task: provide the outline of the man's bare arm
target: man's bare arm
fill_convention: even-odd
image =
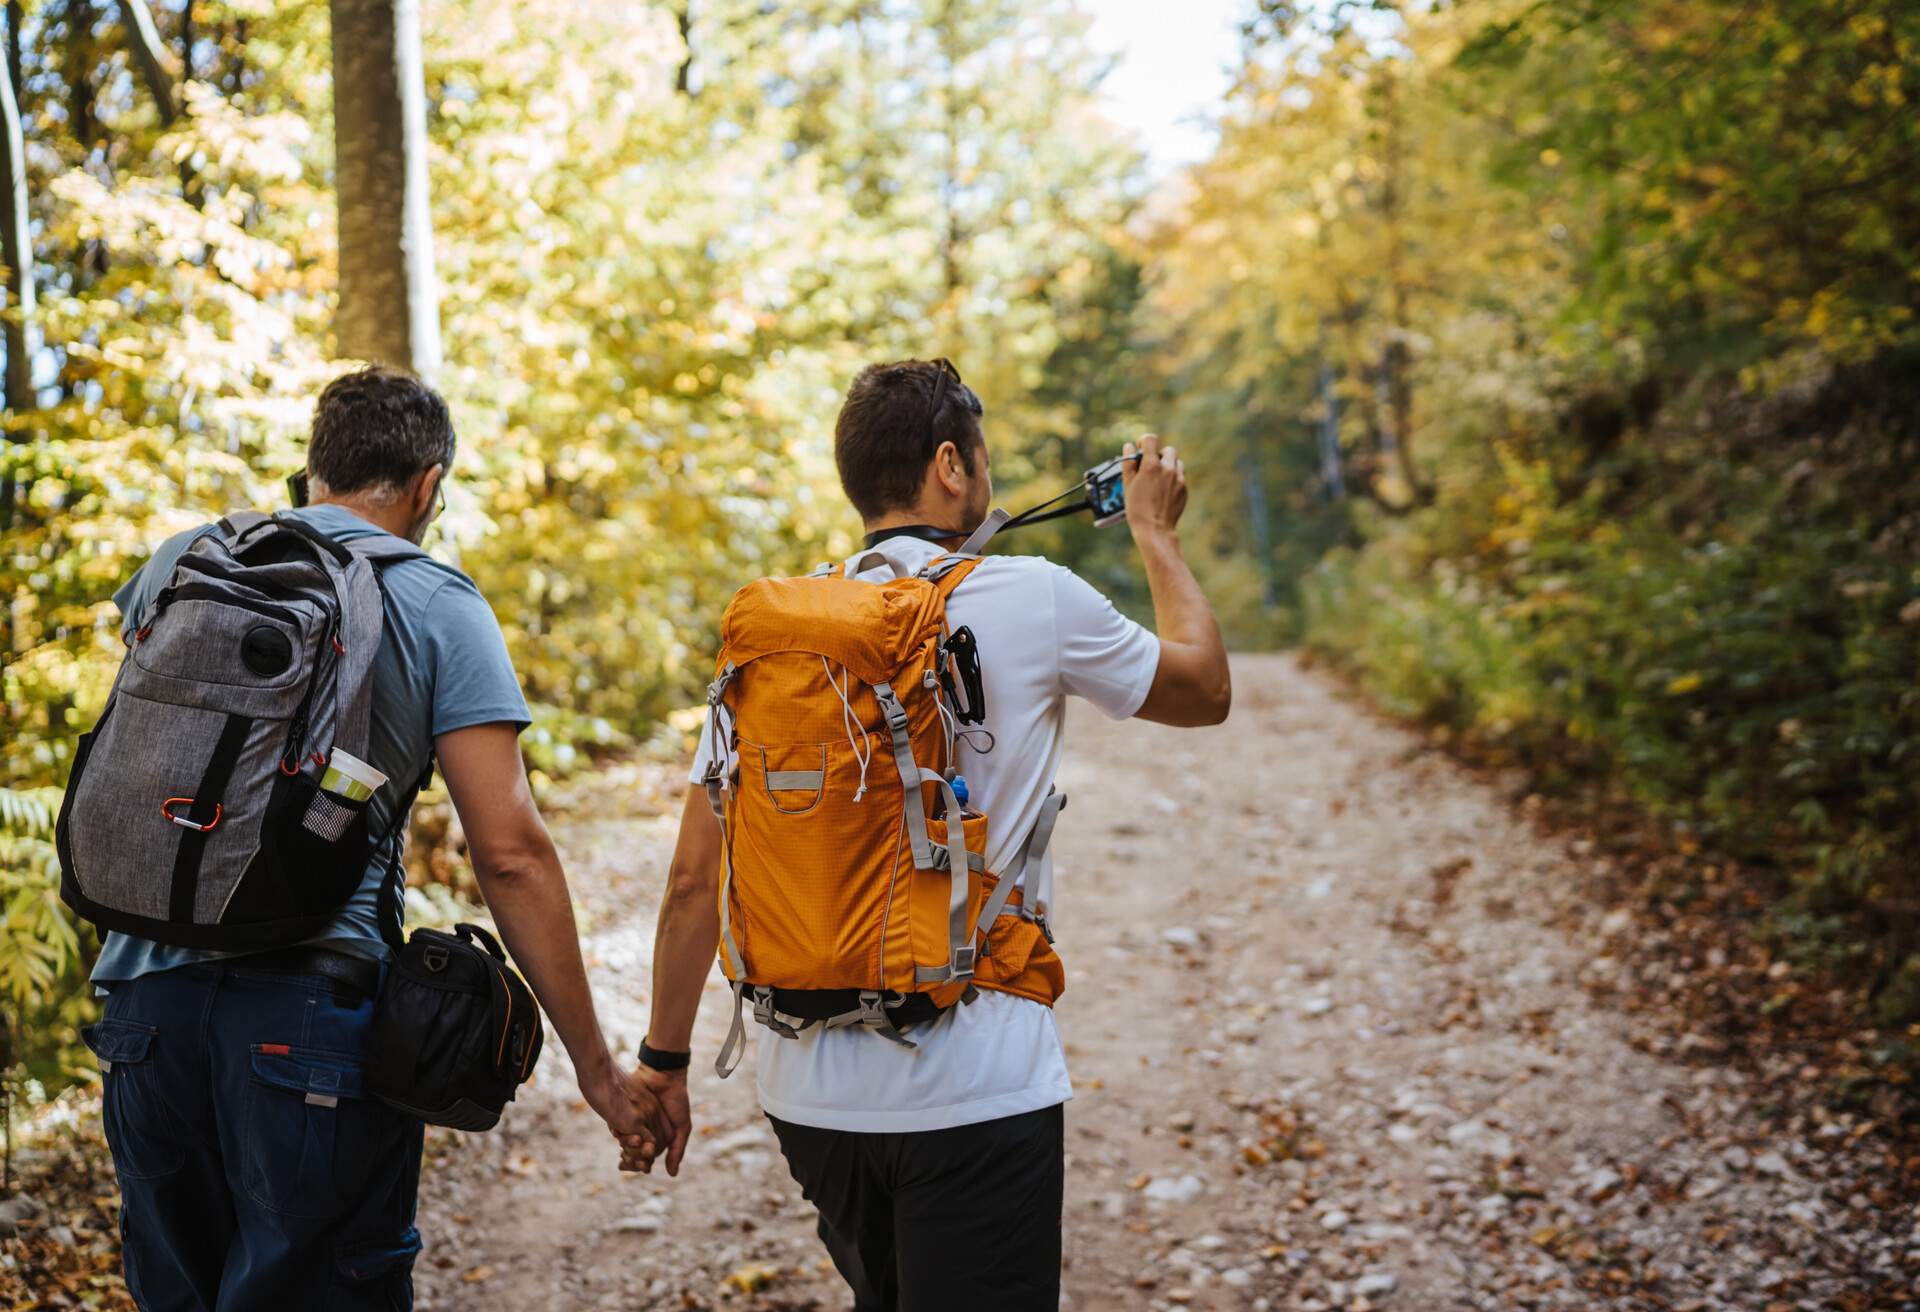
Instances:
[[[694,785],[687,790],[680,829],[657,922],[653,972],[653,997],[647,1044],[662,1051],[688,1051],[703,986],[713,966],[719,939],[718,895],[723,835],[703,786]],[[665,1159],[668,1174],[676,1176],[692,1129],[686,1070],[658,1072],[642,1068],[638,1075],[659,1098],[671,1123]],[[631,1150],[635,1145],[623,1139],[623,1147]]]
[[[581,953],[573,910],[560,860],[532,797],[513,724],[493,723],[452,731],[436,738],[436,755],[467,839],[477,881],[501,934],[571,1058],[583,1096],[616,1133],[636,1134],[657,1144],[665,1142],[665,1120],[649,1094],[631,1088],[614,1059],[599,1024]]]
[[[1231,703],[1231,679],[1223,638],[1211,607],[1184,558],[1176,527],[1188,501],[1184,467],[1172,446],[1163,447],[1151,433],[1141,438],[1139,464],[1125,468],[1127,520],[1146,571],[1161,651],[1155,677],[1137,717],[1182,728],[1218,724],[1226,719]]]
[[[687,789],[679,834],[657,923],[653,971],[653,999],[647,1042],[662,1051],[688,1050],[702,989],[714,963],[719,940],[718,894],[722,833],[703,786],[696,785]]]

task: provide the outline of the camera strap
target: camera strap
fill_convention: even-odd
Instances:
[[[1084,479],[1055,496],[1005,520],[997,530],[1002,532],[1094,510]],[[865,547],[870,550],[891,538],[908,537],[938,543],[967,536],[964,532],[926,524],[893,525],[865,535]],[[1078,497],[1069,504],[1059,504]]]
[[[1011,518],[1002,527],[1001,532],[1068,516],[1093,509],[1084,481],[1039,504]],[[1064,506],[1057,504],[1077,495],[1080,500]]]

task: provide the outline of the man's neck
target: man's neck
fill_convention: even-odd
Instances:
[[[329,505],[341,508],[372,525],[401,538],[408,538],[412,527],[402,506],[397,504],[376,505],[363,498],[319,498],[312,502],[313,505]]]
[[[944,529],[950,521],[950,516],[941,516],[928,512],[908,510],[888,513],[865,521],[864,530],[869,536],[891,529],[906,527],[930,526]],[[944,547],[951,548],[965,541],[967,534],[965,530],[956,530],[937,538],[927,538]]]

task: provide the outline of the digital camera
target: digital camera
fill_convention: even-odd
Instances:
[[[1124,520],[1126,516],[1125,488],[1123,480],[1124,466],[1130,461],[1137,463],[1140,458],[1138,454],[1131,456],[1117,456],[1089,470],[1084,474],[1087,502],[1093,510],[1095,526],[1102,527]]]

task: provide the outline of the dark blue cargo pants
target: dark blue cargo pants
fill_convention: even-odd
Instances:
[[[126,1280],[143,1312],[303,1312],[307,1310],[403,1312],[412,1305],[411,1269],[421,1241],[413,1223],[424,1132],[420,1122],[362,1096],[361,1084],[372,1001],[319,975],[277,973],[224,963],[177,967],[113,986],[102,1020],[83,1034],[103,1069],[105,1126],[123,1197],[122,1228]]]

